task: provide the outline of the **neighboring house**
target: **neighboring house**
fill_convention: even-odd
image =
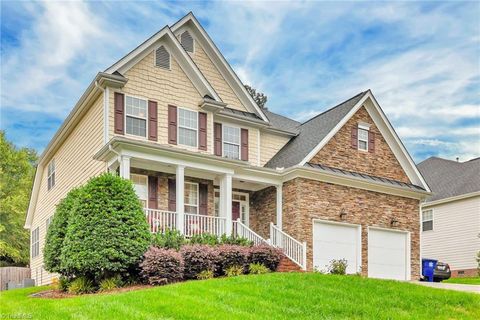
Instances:
[[[420,201],[430,194],[427,185],[371,92],[366,90],[303,124],[258,107],[228,63],[191,12],[172,26],[165,27],[103,72],[99,72],[45,150],[39,162],[25,226],[31,230],[32,239],[31,260],[32,276],[41,284],[50,282],[52,276],[43,270],[42,255],[46,231],[56,205],[70,189],[105,171],[111,171],[133,181],[137,194],[143,203],[152,232],[160,232],[167,228],[176,228],[188,236],[196,233],[237,234],[258,242],[269,239],[271,245],[281,247],[292,260],[304,269],[323,268],[333,259],[348,259],[348,273],[360,272],[366,276],[409,280],[418,278],[420,270]]]
[[[434,194],[422,204],[422,257],[436,259],[449,264],[452,271],[452,276],[472,276],[478,273],[476,258],[480,248],[480,158],[464,162],[458,162],[435,157],[431,157],[418,164],[419,169]]]

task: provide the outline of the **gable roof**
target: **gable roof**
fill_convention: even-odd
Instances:
[[[288,132],[290,132],[295,135],[298,135],[301,123],[292,119],[286,117],[268,110],[264,109],[264,112],[268,118],[272,127],[281,130]]]
[[[295,128],[299,133],[296,137],[291,139],[265,166],[271,168],[284,167],[288,167],[300,164],[307,156],[333,129],[364,96],[366,92],[361,92],[355,96],[320,114],[305,122]]]
[[[180,33],[187,25],[195,36],[196,40],[199,40],[207,55],[224,78],[231,87],[241,102],[250,110],[254,112],[264,121],[268,123],[269,121],[264,112],[256,103],[247,91],[238,76],[235,72],[202,26],[191,11],[188,14],[171,26],[171,30],[176,34]]]
[[[436,157],[431,157],[418,164],[419,169],[433,193],[433,195],[427,199],[427,202],[458,196],[480,191],[480,158],[473,159],[465,162],[458,162]]]

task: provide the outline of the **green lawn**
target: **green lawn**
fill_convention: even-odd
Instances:
[[[451,278],[442,282],[448,283],[452,283],[467,284],[471,284],[480,285],[480,277],[469,277],[467,278]]]
[[[337,276],[307,273],[274,274],[225,278],[202,281],[193,281],[149,289],[112,294],[93,295],[64,299],[46,299],[28,297],[29,294],[46,289],[39,288],[22,289],[0,293],[0,318],[6,318],[21,314],[29,316],[33,319],[227,319],[410,319],[480,319],[480,295],[434,289],[407,283],[366,279],[355,276]]]

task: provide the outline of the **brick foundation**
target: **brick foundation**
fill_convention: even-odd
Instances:
[[[451,270],[451,277],[454,278],[469,277],[473,277],[480,276],[480,272],[479,269],[463,269],[461,270]]]
[[[303,272],[303,271],[300,266],[299,266],[292,261],[287,257],[286,256],[282,256],[282,257],[276,271],[279,272]]]

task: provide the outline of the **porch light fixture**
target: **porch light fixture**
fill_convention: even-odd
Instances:
[[[394,217],[391,221],[391,226],[394,227],[398,227],[399,225],[399,221],[395,218]]]
[[[340,215],[339,215],[341,220],[345,220],[347,215],[346,211],[343,209],[342,209],[340,213]]]

